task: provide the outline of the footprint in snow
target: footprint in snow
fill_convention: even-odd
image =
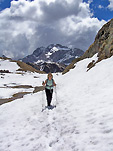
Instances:
[[[50,148],[51,147],[59,141],[60,140],[55,140],[51,142],[49,144]]]

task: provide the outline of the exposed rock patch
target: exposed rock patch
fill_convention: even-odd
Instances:
[[[29,94],[32,92],[21,92],[14,94],[11,98],[1,99],[0,100],[0,105],[5,104],[3,103],[7,103],[13,101],[17,99],[23,98],[24,95]]]

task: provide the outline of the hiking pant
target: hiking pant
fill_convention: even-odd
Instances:
[[[50,107],[52,99],[53,89],[50,90],[45,88],[46,95],[48,107],[49,105]]]

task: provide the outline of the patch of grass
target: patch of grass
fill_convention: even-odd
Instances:
[[[23,98],[23,96],[31,93],[32,92],[20,92],[15,94],[10,98],[4,99],[0,99],[0,105],[5,104],[3,103],[7,103],[13,101],[17,99]]]
[[[37,88],[36,86],[33,92],[34,93],[36,93],[44,90],[46,88],[43,86],[38,86]]]
[[[22,98],[24,95],[32,93],[30,92],[20,92],[15,94],[14,94],[12,98],[15,99]]]
[[[70,65],[68,65],[62,73],[63,74],[64,74],[70,71],[70,69],[76,68],[75,67],[75,63],[76,63],[82,60],[82,58],[80,57],[75,59],[74,59]]]
[[[11,86],[11,88],[26,88],[24,89],[34,88],[30,85],[19,85],[17,86]]]
[[[16,61],[18,65],[19,66],[20,66],[19,72],[20,71],[28,71],[35,72],[39,73],[44,74],[45,72],[37,70],[31,66],[26,64],[26,63],[20,61]]]
[[[88,71],[93,67],[95,66],[95,61],[93,59],[92,62],[89,63],[87,67],[88,68],[87,72]]]

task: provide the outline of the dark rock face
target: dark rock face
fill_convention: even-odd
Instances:
[[[59,44],[52,44],[47,47],[48,48],[42,47],[38,48],[32,53],[34,54],[29,55],[22,59],[22,61],[26,63],[39,70],[39,69],[44,71],[48,73],[49,72],[62,72],[68,64],[69,64],[76,58],[82,56],[84,52],[81,50],[76,48],[72,49],[69,48],[65,46],[63,46]]]
[[[38,70],[43,71],[47,73],[51,72],[54,73],[59,72],[63,72],[66,66],[62,64],[53,63],[49,63],[45,62],[43,63],[41,63],[37,65],[32,63],[26,63],[29,65]]]
[[[0,70],[0,73],[10,73],[9,70]]]
[[[65,68],[67,66],[64,65],[53,63],[45,63],[41,66],[43,66],[43,71],[45,71],[46,73],[53,72],[51,73],[62,72]]]

